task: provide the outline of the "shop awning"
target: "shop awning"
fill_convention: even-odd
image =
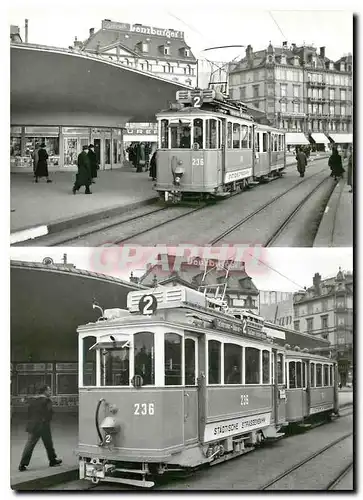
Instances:
[[[329,137],[336,143],[341,144],[352,143],[353,141],[353,134],[348,133],[346,134],[330,134]]]
[[[311,136],[315,143],[320,144],[329,144],[330,142],[326,135],[322,133],[312,133]]]
[[[286,144],[293,145],[300,145],[309,144],[309,142],[306,137],[303,133],[286,133],[285,138]]]

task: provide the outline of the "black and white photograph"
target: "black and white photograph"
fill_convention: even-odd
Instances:
[[[42,2],[38,0],[16,0],[7,3],[9,106],[5,132],[10,134],[9,203],[4,283],[6,300],[4,313],[9,324],[8,365],[4,364],[4,380],[9,380],[9,467],[4,480],[10,490],[45,492],[252,492],[357,491],[355,419],[356,370],[355,272],[357,163],[359,152],[355,146],[357,72],[359,65],[357,3],[348,1],[343,6],[307,1],[303,6],[258,0],[251,5],[231,0],[219,4],[209,1],[126,0]]]

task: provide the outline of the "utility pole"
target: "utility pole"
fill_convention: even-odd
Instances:
[[[25,43],[28,43],[28,19],[25,19]]]

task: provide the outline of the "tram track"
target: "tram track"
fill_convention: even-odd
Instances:
[[[326,168],[324,168],[306,178],[273,198],[233,225],[213,239],[209,241],[208,246],[215,246],[232,233],[241,228],[245,223],[249,221],[254,217],[259,214],[291,192],[299,187],[303,184],[310,180],[314,177],[326,171]],[[329,178],[324,178],[322,182],[314,189],[314,193],[320,186]],[[300,208],[307,202],[303,200]],[[304,198],[310,198],[311,194]]]
[[[329,483],[326,489],[328,491],[336,490],[335,489],[345,477],[353,468],[353,461],[351,461],[348,465],[344,467],[336,478]]]
[[[282,480],[286,478],[291,474],[296,471],[300,469],[314,459],[320,456],[327,451],[333,448],[345,440],[353,436],[353,432],[350,432],[338,438],[324,447],[310,455],[306,458],[300,461],[283,472],[259,488],[262,491],[267,490]],[[325,489],[326,489],[337,484],[339,478],[343,477],[341,472],[335,480],[331,481]],[[349,468],[347,466],[344,470]],[[345,472],[348,473],[348,470]]]

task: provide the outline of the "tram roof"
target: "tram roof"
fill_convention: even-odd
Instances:
[[[49,125],[122,127],[128,122],[150,122],[155,120],[155,114],[166,106],[169,101],[174,101],[177,90],[190,87],[108,60],[101,56],[74,50],[31,44],[11,43],[11,123],[15,125]]]
[[[177,115],[181,117],[184,115],[188,116],[189,115],[194,115],[198,116],[203,115],[209,115],[222,117],[228,119],[235,119],[242,120],[253,121],[252,116],[245,114],[241,116],[237,116],[231,115],[224,113],[217,109],[216,110],[210,109],[196,108],[192,106],[174,110],[172,109],[167,109],[159,112],[156,116],[159,117],[167,115],[168,116],[173,116]]]

